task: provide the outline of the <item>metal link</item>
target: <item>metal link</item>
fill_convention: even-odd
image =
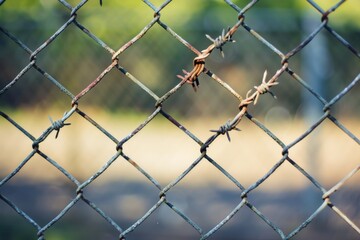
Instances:
[[[308,0],[309,6],[321,14],[320,23],[315,30],[294,48],[287,53],[282,52],[276,48],[274,44],[257,32],[245,22],[245,15],[252,10],[259,0],[250,1],[247,5],[241,8],[232,1],[225,0],[224,4],[236,11],[233,16],[235,24],[226,30],[222,30],[221,35],[214,39],[208,35],[205,36],[212,42],[206,49],[200,51],[191,45],[161,19],[160,12],[166,12],[167,7],[171,0],[164,1],[158,8],[150,1],[144,0],[144,4],[153,11],[152,19],[138,34],[118,49],[112,49],[101,39],[86,28],[76,16],[81,15],[82,7],[92,1],[81,1],[77,6],[73,7],[66,0],[59,0],[60,4],[65,6],[70,15],[63,25],[47,40],[41,43],[39,47],[33,50],[22,42],[21,38],[11,33],[0,23],[0,33],[26,52],[29,56],[29,62],[21,71],[0,90],[0,96],[4,95],[17,84],[22,84],[21,79],[32,68],[45,77],[47,81],[54,85],[60,93],[70,98],[68,110],[60,120],[53,121],[50,116],[51,126],[43,130],[43,134],[36,138],[31,133],[0,109],[0,116],[18,130],[32,142],[32,150],[22,162],[10,173],[6,176],[0,176],[0,201],[27,221],[35,230],[38,234],[33,238],[44,239],[46,234],[67,212],[71,212],[79,201],[87,205],[113,227],[118,233],[120,239],[125,239],[130,232],[137,231],[141,224],[162,206],[170,209],[197,232],[199,239],[206,239],[213,235],[236,215],[241,215],[239,209],[246,208],[254,213],[257,217],[276,232],[280,239],[289,239],[305,229],[325,208],[333,211],[351,227],[360,236],[359,223],[353,220],[331,202],[331,197],[340,189],[360,170],[359,164],[333,186],[327,189],[313,176],[294,161],[289,154],[293,147],[306,138],[326,120],[330,120],[354,142],[360,146],[360,139],[342,124],[332,113],[333,106],[354,88],[360,82],[360,74],[354,79],[334,97],[329,102],[291,69],[290,59],[297,55],[318,35],[321,30],[326,30],[332,35],[353,54],[360,60],[359,51],[349,43],[328,24],[333,12],[340,11],[344,0],[337,3],[327,10],[323,10],[314,0]],[[182,80],[162,96],[157,95],[131,73],[122,66],[120,60],[124,51],[132,47],[155,25],[159,26],[174,39],[185,46],[189,51],[197,55],[193,60],[193,69],[189,72],[183,69],[183,75],[176,75]],[[106,75],[115,68],[140,88],[143,94],[148,96],[154,100],[155,110],[140,124],[124,138],[119,139],[90,117],[88,113],[80,109],[83,97],[94,90],[104,81]],[[152,120],[159,116],[163,117],[187,136],[200,150],[196,158],[181,174],[177,176],[166,186],[162,186],[152,175],[139,165],[138,161],[127,155],[127,142],[146,127]],[[97,178],[106,172],[119,159],[127,161],[157,189],[159,200],[152,206],[139,218],[128,227],[122,226],[89,198],[84,196],[84,190]],[[33,161],[34,156],[39,156],[55,167],[58,171],[75,185],[74,197],[55,217],[43,225],[36,221],[26,210],[22,209],[13,202],[2,192],[2,188],[29,162]],[[322,203],[308,218],[299,225],[293,228],[288,234],[255,206],[249,197],[251,193],[271,177],[283,163],[288,164],[298,172],[307,178],[322,195],[319,199]],[[236,207],[222,220],[206,232],[195,220],[190,218],[189,213],[168,199],[166,194],[173,190],[201,161],[206,161],[223,174],[238,189],[240,197]],[[220,135],[226,135],[230,142],[229,132],[233,130],[240,130],[238,126],[244,117],[248,119],[258,128],[267,134],[281,149],[281,157],[267,172],[247,188],[206,153],[208,150]],[[39,53],[45,51],[70,25],[103,48],[106,53],[110,53],[109,61],[111,62],[92,82],[78,93],[74,94],[64,87],[56,77],[52,76],[43,68],[37,64],[36,58]],[[302,87],[321,102],[323,109],[323,114],[313,124],[290,143],[286,144],[261,122],[253,117],[249,112],[259,101],[264,93],[270,93],[275,99],[275,95],[269,89],[275,89],[279,83],[278,78],[284,74],[288,74],[291,78],[300,83]],[[84,181],[80,181],[56,161],[52,159],[39,149],[54,129],[57,139],[60,129],[70,124],[63,121],[73,118],[73,115],[79,116],[90,123],[114,143],[114,152],[111,158],[95,173]],[[210,130],[212,135],[203,141],[193,133],[184,127],[182,123],[163,108],[163,104],[189,82],[196,91],[199,86],[199,76],[205,72],[209,77],[234,96],[238,105],[237,114],[230,120],[216,130]],[[232,37],[238,33],[239,28],[245,29],[241,34],[248,34],[254,37],[254,41],[258,41],[263,44],[271,51],[280,57],[278,70],[267,80],[267,72],[259,68],[259,73],[264,72],[261,84],[247,91],[245,98],[240,94],[225,81],[213,73],[206,65],[206,61],[214,49],[219,49],[224,58],[222,47],[229,42],[235,42]],[[6,8],[5,0],[0,1],[0,7]],[[236,48],[236,44],[229,44],[231,48]],[[66,127],[62,131],[69,131],[71,127]],[[98,3],[103,6],[103,0]],[[181,72],[182,66],[177,67]],[[175,0],[172,4],[177,5]],[[242,237],[240,232],[237,236]]]

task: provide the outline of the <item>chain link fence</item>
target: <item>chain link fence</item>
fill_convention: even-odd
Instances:
[[[10,43],[11,48],[3,49],[2,59],[0,100],[2,105],[0,111],[3,122],[10,123],[9,128],[15,128],[27,138],[32,149],[13,170],[5,174],[1,172],[0,192],[1,208],[12,209],[37,232],[33,239],[45,239],[49,231],[54,228],[81,203],[87,205],[91,211],[98,215],[116,231],[120,239],[131,238],[131,233],[141,231],[144,222],[165,207],[169,209],[195,231],[199,239],[216,238],[219,230],[224,228],[232,219],[242,217],[244,209],[251,211],[261,221],[272,229],[278,239],[291,239],[314,223],[325,209],[329,209],[348,226],[356,237],[360,236],[359,214],[349,215],[332,201],[335,192],[343,188],[350,179],[354,179],[360,167],[359,163],[333,186],[325,187],[318,178],[302,167],[292,156],[292,150],[326,122],[330,122],[343,132],[352,143],[360,144],[359,138],[333,112],[341,100],[349,102],[354,116],[358,113],[358,98],[355,92],[360,79],[359,64],[360,52],[340,32],[329,23],[333,15],[341,11],[345,1],[338,1],[325,10],[317,1],[307,0],[305,6],[317,13],[317,22],[306,36],[289,35],[295,38],[287,41],[295,43],[289,51],[282,51],[277,47],[278,43],[268,33],[257,31],[257,21],[246,19],[263,1],[226,1],[216,3],[222,6],[213,10],[219,19],[215,20],[210,16],[211,29],[205,37],[193,37],[198,30],[194,28],[187,34],[173,28],[162,16],[176,8],[178,3],[170,0],[154,3],[148,0],[133,2],[134,7],[130,12],[137,12],[137,7],[146,9],[148,16],[136,16],[141,23],[146,22],[139,31],[126,25],[126,18],[116,24],[133,37],[118,48],[113,48],[106,42],[125,40],[121,33],[106,41],[107,32],[95,33],[82,23],[82,11],[90,4],[96,5],[96,11],[103,11],[111,1],[70,1],[60,0],[52,2],[56,11],[63,12],[66,8],[66,14],[52,15],[62,20],[62,25],[49,27],[51,35],[47,40],[38,39],[33,29],[26,27],[29,32],[22,33],[9,31],[10,22],[0,22],[1,41]],[[197,149],[197,155],[182,173],[174,177],[170,183],[164,185],[127,152],[127,143],[146,128],[152,121],[160,116],[173,125],[189,139]],[[36,220],[31,212],[24,209],[2,191],[16,175],[38,157],[47,162],[71,182],[73,197],[55,217],[43,224]],[[124,226],[111,216],[111,210],[98,206],[92,197],[86,194],[86,189],[98,178],[110,170],[116,162],[127,161],[154,187],[149,194],[158,196],[157,202],[148,208],[128,226]],[[206,230],[189,212],[168,197],[202,162],[208,162],[231,182],[236,191],[238,201],[222,220]],[[290,229],[282,228],[257,206],[254,192],[270,179],[282,165],[288,165],[306,178],[317,190],[316,201],[321,202],[311,214],[297,226]],[[80,180],[55,159],[50,158],[41,147],[51,138],[60,139],[63,132],[72,130],[71,121],[78,116],[113,142],[113,154],[103,166],[85,180]],[[244,119],[263,132],[279,147],[281,156],[266,173],[247,187],[209,154],[214,144],[224,137],[234,146],[243,144],[231,138],[235,134],[247,134],[241,126]],[[307,69],[298,70],[301,63],[298,58],[323,32],[327,32],[336,42],[338,51],[352,55],[344,60],[351,65],[352,78],[332,86],[334,94],[328,101],[325,92],[331,86],[326,81],[320,82],[320,87],[305,77],[314,73]],[[311,124],[303,132],[290,142],[285,141],[260,120],[254,117],[257,108],[264,110],[269,106],[265,99],[285,102],[284,96],[299,95],[302,90],[305,95],[305,108],[309,109],[312,105],[321,106],[321,115],[311,114]],[[141,111],[150,112],[142,122],[125,136],[119,136],[97,121],[83,106],[93,103],[92,99],[113,109],[133,106]],[[51,94],[61,95],[52,103],[66,109],[62,119],[49,119],[49,124],[39,136],[15,119],[13,109],[27,103],[44,105]],[[101,67],[101,73],[85,84],[77,67],[68,65],[68,59],[57,61],[58,50],[51,49],[55,42],[62,37],[67,40],[59,52],[76,52],[73,56],[78,62],[82,60],[84,52],[77,53],[78,41],[85,39],[87,45],[98,47],[85,51],[106,61],[86,62],[84,70]],[[249,58],[254,61],[251,54],[258,50],[238,44],[243,36],[250,37],[251,42],[260,43],[258,55],[266,59],[270,54],[278,57],[277,63],[271,58],[271,66],[260,68],[259,64],[248,68],[256,74],[247,76],[263,76],[258,79],[241,79],[245,76],[230,76],[225,74],[228,68],[221,70],[221,65],[236,66],[238,58]],[[204,112],[211,116],[221,113],[232,117],[216,129],[210,129],[210,136],[203,139],[184,125],[184,119]],[[302,88],[286,89],[278,95],[276,90],[287,81],[295,82]],[[214,95],[207,87],[210,82],[215,83],[215,88],[222,89],[226,97]],[[9,63],[6,59],[13,52],[21,52],[21,61]],[[38,72],[46,81],[40,82],[36,79],[28,81],[29,72]],[[142,44],[142,50],[154,48],[157,55],[151,56],[135,47]],[[52,52],[51,59],[44,62],[42,57],[47,51]],[[10,1],[1,0],[0,11],[10,5]],[[151,71],[143,73],[136,69],[142,64]],[[179,15],[186,19],[187,10],[178,8]],[[158,51],[169,41],[168,49],[164,54]],[[242,231],[233,233],[233,239],[241,239]],[[83,34],[74,36],[66,33],[70,29]],[[175,45],[181,45],[180,52],[171,52]],[[165,230],[155,225],[150,230],[160,232]],[[30,46],[25,42],[34,37],[36,43]],[[165,41],[159,43],[158,35],[167,36]],[[221,27],[222,21],[233,23],[228,27]],[[204,97],[198,103],[197,96],[205,96],[208,104],[204,104]],[[122,79],[111,82],[109,75]],[[200,15],[194,18],[199,21],[206,16]],[[212,103],[218,107],[207,110]],[[102,98],[97,97],[101,86]],[[108,9],[113,14],[117,9]],[[2,141],[6,141],[7,136],[2,136]],[[238,80],[228,81],[227,77]],[[227,11],[226,17],[221,11]],[[356,213],[360,209],[357,203]],[[49,73],[59,71],[54,75]]]

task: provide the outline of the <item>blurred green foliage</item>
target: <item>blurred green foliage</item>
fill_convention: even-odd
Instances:
[[[119,56],[119,64],[159,96],[163,95],[180,81],[175,75],[182,73],[182,69],[191,70],[194,54],[156,23],[145,36]],[[71,25],[37,56],[37,65],[46,71],[75,95],[93,81],[111,62],[111,54],[82,32],[75,24]],[[261,76],[266,68],[272,75],[281,66],[279,57],[243,29],[239,29],[234,38],[237,42],[224,46],[225,59],[216,51],[208,58],[206,66],[243,95],[261,81]],[[128,42],[146,26],[153,18],[154,11],[141,1],[116,1],[104,0],[101,8],[98,1],[90,1],[77,11],[77,21],[99,38],[115,51]],[[225,27],[234,25],[237,20],[237,13],[222,0],[184,0],[170,2],[161,12],[161,20],[200,51],[210,44],[205,34],[217,37]],[[0,7],[0,26],[9,31],[33,51],[43,43],[69,19],[70,10],[56,0],[44,0],[38,1],[28,0],[14,1],[6,0]],[[304,15],[313,14],[320,24],[321,15],[308,3],[302,0],[290,1],[264,0],[258,2],[246,15],[245,22],[281,51],[285,53],[296,47],[304,38],[302,27]],[[80,104],[96,106],[113,111],[128,109],[143,111],[154,107],[155,101],[119,71],[113,70],[93,91],[81,100]],[[206,114],[226,114],[236,112],[237,104],[232,96],[204,74],[200,78],[200,90],[195,94],[188,85],[180,92],[172,96],[164,105],[181,115]],[[8,91],[0,96],[0,105],[6,107],[58,107],[65,110],[69,107],[71,100],[57,89],[54,85],[35,70],[31,69]],[[358,59],[328,33],[324,31],[328,44],[331,67],[326,68],[329,86],[325,86],[326,99],[331,99],[358,74],[360,65]],[[29,62],[29,55],[0,31],[0,89],[7,85]],[[334,28],[357,49],[360,49],[359,32],[359,10],[356,1],[348,1],[330,16],[330,26]],[[288,76],[284,76],[280,85],[274,91],[279,101],[261,101],[255,111],[262,113],[275,104],[287,108],[291,113],[295,113],[301,108],[302,100],[301,93],[303,89]],[[305,71],[302,67],[303,59],[301,53],[290,59],[290,67],[300,75]],[[340,109],[353,109],[359,101],[359,94],[351,94],[350,100]],[[318,0],[317,4],[326,10],[338,1]],[[242,9],[249,1],[232,1]],[[68,0],[70,6],[76,6],[80,1]],[[151,1],[156,6],[160,6],[163,0]],[[232,102],[229,108],[222,107],[224,102]]]

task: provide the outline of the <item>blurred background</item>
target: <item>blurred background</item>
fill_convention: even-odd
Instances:
[[[40,0],[0,1],[0,90],[10,83],[29,62],[30,55],[4,33],[4,28],[34,52],[68,20],[71,11],[57,0]],[[119,140],[124,138],[143,122],[155,109],[155,100],[120,71],[113,69],[99,84],[79,101],[79,108]],[[119,64],[160,97],[181,81],[175,76],[185,69],[190,71],[195,54],[156,23],[145,35],[119,56]],[[112,55],[75,25],[71,23],[57,38],[36,56],[36,64],[75,96],[98,77],[111,62]],[[158,116],[124,145],[124,152],[164,187],[171,182],[199,157],[199,146],[164,117]],[[41,156],[34,155],[14,177],[0,186],[0,192],[42,226],[52,220],[76,195],[77,186]],[[110,168],[84,190],[84,194],[125,230],[143,215],[158,201],[159,190],[121,156]],[[204,159],[198,166],[167,194],[167,198],[207,232],[229,214],[241,201],[241,190],[212,165]],[[249,201],[287,234],[307,219],[322,203],[322,192],[289,163],[285,162],[272,176],[249,195]],[[355,79],[360,71],[360,59],[324,28],[306,47],[289,60],[289,67],[326,100],[330,101]],[[37,138],[52,124],[48,119],[59,120],[71,107],[71,99],[36,69],[31,68],[9,89],[0,94],[0,110]],[[328,190],[360,163],[360,146],[327,118],[314,132],[290,149],[290,157]],[[268,95],[261,96],[256,106],[251,105],[249,112],[286,144],[291,143],[320,118],[324,106],[300,84],[285,72],[279,79],[280,84],[271,89],[277,100]],[[67,120],[72,125],[62,128],[56,140],[54,131],[39,148],[82,183],[100,169],[116,152],[114,143],[80,115],[74,114]],[[238,125],[242,132],[231,131],[231,143],[224,137],[219,137],[208,150],[209,155],[245,187],[249,187],[271,169],[282,157],[280,146],[247,118]],[[195,93],[190,85],[186,85],[163,103],[163,109],[204,142],[213,134],[209,130],[218,128],[238,113],[238,100],[207,75],[201,74],[199,89]],[[242,27],[232,36],[236,42],[227,44],[223,47],[225,59],[217,49],[206,59],[206,66],[242,96],[260,83],[265,69],[271,77],[281,66],[281,58]],[[261,0],[246,13],[244,22],[284,54],[295,48],[321,24],[321,14],[306,1]],[[116,51],[135,36],[153,19],[154,11],[142,1],[117,1],[103,0],[103,7],[96,1],[89,1],[77,11],[76,20],[107,45]],[[211,42],[204,35],[218,37],[222,30],[237,23],[237,12],[222,0],[183,0],[170,2],[161,12],[161,21],[168,26],[198,50],[206,49]],[[81,201],[44,234],[47,239],[116,239],[118,232],[89,206]],[[130,239],[197,239],[200,234],[164,204],[134,231],[128,235]],[[32,151],[32,142],[4,118],[0,118],[0,179],[2,180],[16,169]],[[213,235],[210,239],[280,239],[279,235],[248,208],[242,208],[226,225]],[[329,208],[325,210],[305,229],[293,239],[358,239],[359,234]],[[329,15],[329,26],[350,43],[355,50],[360,50],[360,10],[357,0],[346,2]],[[0,200],[0,239],[36,239],[36,229],[4,202]],[[331,108],[331,114],[356,136],[360,137],[359,120],[360,89],[357,85]],[[355,224],[360,225],[359,186],[357,173],[331,199]],[[317,4],[325,11],[338,2],[318,0]],[[241,9],[251,1],[234,1]],[[67,0],[72,7],[79,5],[80,0]],[[151,3],[159,7],[163,1],[155,0]]]

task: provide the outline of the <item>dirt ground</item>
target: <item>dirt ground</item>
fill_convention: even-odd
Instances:
[[[200,146],[193,140],[162,116],[160,114],[142,130],[123,145],[123,152],[159,182],[165,184],[173,180],[190,166],[200,155]],[[328,189],[352,170],[359,165],[360,157],[360,149],[357,143],[351,139],[333,123],[327,119],[314,132],[289,150],[289,157]],[[282,148],[273,140],[248,119],[244,119],[238,126],[242,131],[231,131],[231,142],[228,142],[226,136],[219,136],[207,150],[207,154],[246,187],[252,184],[270,170],[273,165],[281,159]],[[40,150],[80,180],[85,180],[95,173],[116,154],[116,144],[88,122],[75,113],[69,120],[72,124],[61,129],[59,137],[55,140],[55,130],[45,141],[40,144]],[[2,166],[0,173],[4,177],[15,169],[26,157],[32,150],[32,143],[24,134],[1,118],[0,123],[0,133],[3,140],[0,146],[0,162]],[[123,139],[145,120],[146,116],[123,117],[119,115],[112,115],[93,110],[88,115],[119,140]],[[290,164],[286,161],[263,186],[263,190],[277,190],[303,188],[310,184],[309,180]],[[188,177],[184,184],[195,185],[219,185],[226,188],[230,182],[211,164],[204,158]],[[283,143],[288,144],[292,142],[308,129],[310,124],[300,120],[292,120],[285,122],[263,122]],[[36,180],[43,180],[64,178],[56,169],[48,165],[48,162],[36,154],[17,175]],[[185,128],[204,142],[213,134],[210,130],[217,129],[229,119],[196,119],[179,121]],[[120,156],[106,173],[101,177],[103,181],[108,181],[126,179],[142,181],[146,179]],[[36,138],[51,124],[47,115],[32,114],[28,112],[15,114],[15,119]],[[356,120],[347,119],[341,122],[356,135],[360,136],[360,131]],[[356,184],[356,176],[348,182],[349,186]],[[53,119],[57,117],[61,118],[61,113],[55,113]]]
[[[142,130],[123,145],[123,153],[154,179],[163,188],[176,179],[200,156],[200,145],[159,114]],[[208,160],[203,159],[180,182],[167,193],[168,200],[192,219],[206,232],[227,216],[241,201],[239,188]],[[84,194],[125,229],[130,226],[158,201],[160,191],[124,157],[119,156],[105,172],[84,189]],[[288,234],[312,214],[322,203],[322,192],[317,188],[289,162],[284,162],[272,175],[249,195],[249,201]],[[40,155],[35,154],[13,178],[0,188],[0,193],[5,195],[42,224],[46,223],[56,216],[75,196],[77,186]],[[219,136],[207,150],[207,155],[246,188],[265,175],[282,157],[282,148],[272,139],[248,119],[244,119],[238,126],[242,131],[230,131],[231,143],[225,136]],[[289,157],[328,190],[360,164],[360,147],[330,121],[326,119],[319,128],[289,150]],[[116,153],[116,144],[76,113],[68,120],[72,125],[62,128],[56,140],[54,132],[40,145],[39,149],[82,183],[99,171]],[[71,239],[115,239],[117,232],[85,204],[79,203],[67,216],[46,233],[52,239]],[[199,234],[166,205],[162,206],[135,231],[129,235],[130,239],[143,239],[150,236],[154,239],[199,239]],[[0,148],[0,174],[1,180],[12,172],[32,152],[32,142],[23,134],[4,119],[0,119],[0,133],[2,141]],[[279,235],[245,206],[211,239],[237,239],[237,233],[245,239],[279,239]],[[354,239],[359,235],[330,209],[325,211],[294,239]],[[123,139],[145,120],[146,116],[113,115],[88,109],[88,115],[119,140]],[[360,221],[359,206],[360,193],[358,183],[360,174],[355,174],[333,197],[334,203],[358,225]],[[259,119],[285,144],[291,143],[309,128],[310,124],[298,119],[288,119],[285,123]],[[48,114],[55,119],[62,117],[62,113],[40,114],[36,112],[12,113],[13,118],[37,139],[50,124]],[[208,130],[218,128],[229,119],[207,119],[179,120],[182,125],[204,143],[213,133]],[[17,215],[6,204],[0,202],[0,215],[8,221],[0,224],[0,234],[11,239],[20,239],[16,230],[11,230],[13,220],[19,228]],[[356,120],[346,119],[341,122],[358,137],[360,133]],[[22,239],[37,235],[33,230],[26,231]],[[94,220],[97,227],[96,231],[85,230],[93,228]],[[25,229],[30,224],[24,223]]]

